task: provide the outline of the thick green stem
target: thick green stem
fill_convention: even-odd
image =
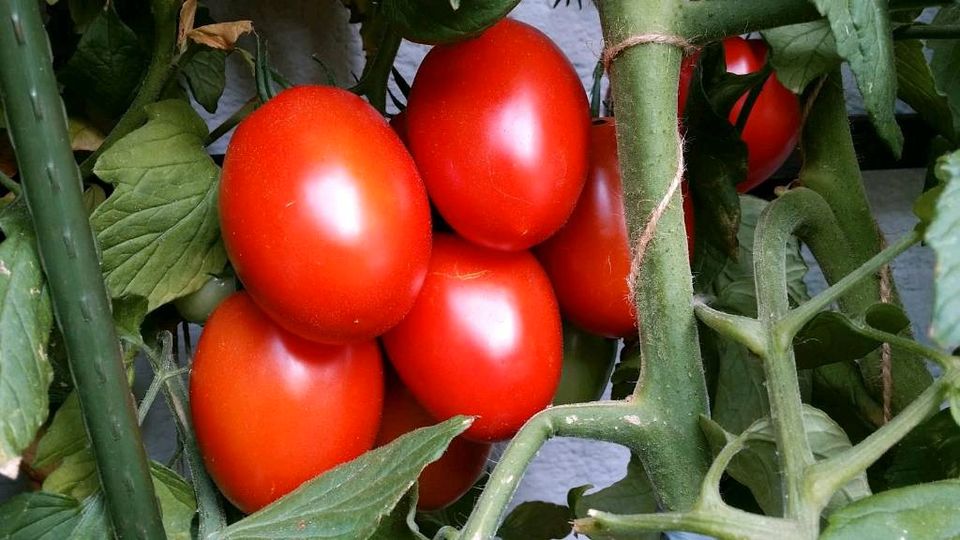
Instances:
[[[177,27],[178,21],[177,16],[180,5],[179,0],[151,0],[151,11],[154,18],[154,47],[151,61],[138,91],[127,110],[97,149],[81,163],[80,170],[83,178],[90,176],[97,159],[118,140],[142,125],[147,120],[144,106],[157,101],[175,68],[174,55],[176,49]]]
[[[16,150],[24,195],[34,223],[38,246],[86,426],[93,450],[106,503],[117,536],[124,538],[164,538],[164,533],[137,421],[136,408],[127,381],[120,348],[89,222],[82,199],[81,180],[70,146],[65,112],[54,76],[49,42],[41,21],[38,2],[32,0],[6,0],[0,3],[0,82],[10,137]]]
[[[884,240],[871,211],[862,180],[849,126],[840,70],[836,70],[827,77],[810,110],[801,142],[804,164],[799,176],[801,184],[819,193],[829,204],[847,239],[854,264],[858,266],[869,260],[883,249]],[[894,348],[891,371],[894,384],[891,404],[894,412],[904,408],[933,381],[923,361],[908,351]],[[876,273],[853,290],[842,307],[847,312],[856,314],[861,313],[872,305],[883,300],[899,303],[895,286],[890,278],[888,299],[881,296],[881,272]],[[865,381],[875,399],[881,399],[883,394],[881,355],[876,351],[858,362]]]
[[[698,495],[700,482],[707,469],[709,451],[698,424],[698,417],[707,412],[707,394],[693,307],[693,292],[681,198],[678,190],[657,223],[652,240],[634,266],[633,297],[637,310],[642,368],[633,403],[659,413],[657,444],[643,446],[638,452],[665,509],[674,510],[690,509]],[[617,117],[618,151],[629,237],[637,239],[677,175],[682,154],[678,132],[677,95],[681,49],[671,45],[648,43],[625,49],[610,65],[610,78]],[[637,33],[676,33],[677,0],[650,3],[631,0],[597,0],[605,41],[610,47]],[[632,247],[633,256],[637,258],[636,245]]]
[[[944,398],[945,391],[960,383],[960,369],[953,369],[932,384],[913,402],[889,422],[855,446],[837,455],[816,464],[808,470],[807,485],[808,496],[822,508],[828,503],[833,494],[865,470],[923,421],[938,410]]]
[[[666,531],[684,531],[703,534],[723,539],[766,540],[773,538],[780,540],[804,539],[810,535],[804,535],[796,523],[788,520],[744,512],[724,505],[699,508],[683,513],[666,513],[631,515],[618,515],[594,511],[590,511],[590,517],[574,521],[574,530],[593,539],[609,538],[614,539],[636,538],[644,533]]]
[[[541,412],[529,420],[512,440],[499,461],[460,536],[464,539],[486,539],[494,537],[508,503],[514,494],[527,467],[544,443],[551,437],[558,436],[586,438],[621,444],[634,449],[648,438],[644,431],[658,421],[657,417],[643,414],[643,410],[621,401],[615,401],[553,407]]]

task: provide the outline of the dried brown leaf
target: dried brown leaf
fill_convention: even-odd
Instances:
[[[236,41],[244,34],[249,33],[253,31],[252,21],[246,20],[212,24],[193,29],[187,33],[187,37],[193,41],[213,48],[231,51],[235,46]]]

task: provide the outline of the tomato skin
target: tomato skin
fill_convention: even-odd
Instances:
[[[406,112],[410,147],[431,197],[441,214],[459,235],[477,244],[506,250],[527,249],[552,235],[568,218],[582,188],[586,174],[589,115],[588,101],[578,76],[564,54],[539,30],[518,21],[504,19],[477,37],[454,44],[436,46],[426,55],[413,83]]]
[[[399,322],[412,306],[424,278],[429,257],[431,234],[429,203],[414,162],[386,121],[362,99],[342,89],[303,85],[280,93],[241,122],[226,152],[220,190],[220,220],[226,248],[239,278],[258,306],[287,330],[312,340],[331,344],[371,340]]]
[[[802,113],[797,96],[779,82],[774,72],[765,82],[751,110],[741,135],[748,148],[748,172],[746,180],[736,185],[740,194],[749,191],[766,180],[776,172],[790,156],[797,144],[802,120]],[[745,40],[739,37],[729,37],[722,40],[727,71],[736,74],[749,74],[762,69],[766,61],[767,45],[760,39]],[[680,107],[681,113],[685,104],[689,86],[697,56],[693,55],[684,59],[681,70],[680,97]],[[727,119],[735,125],[747,97],[743,95],[734,105]]]
[[[281,329],[260,311],[247,294],[240,291],[221,303],[207,322],[199,340],[190,379],[190,406],[196,437],[208,471],[226,497],[243,512],[253,512],[296,488],[303,482],[372,448],[378,430],[383,402],[383,363],[375,341],[346,345],[327,345],[309,341]]]
[[[561,230],[534,250],[551,280],[564,316],[576,325],[594,334],[611,337],[636,336],[636,322],[627,282],[630,269],[630,256],[616,143],[616,127],[613,118],[596,119],[591,128],[590,165],[587,183],[571,217]],[[693,213],[689,197],[684,196],[685,223],[688,236],[688,248],[692,253],[693,237]]]
[[[484,442],[500,440],[511,437],[527,419],[550,403],[559,380],[562,363],[562,342],[560,318],[555,298],[547,276],[530,252],[505,252],[474,245],[453,235],[437,234],[435,238],[428,276],[414,307],[404,321],[382,337],[388,356],[401,378],[419,402],[438,420],[461,414],[479,416],[465,434],[468,439]]]
[[[419,494],[417,508],[422,511],[439,510],[458,500],[479,478],[483,472],[491,448],[491,444],[474,442],[459,436],[452,441],[443,455],[425,468],[418,478]],[[381,428],[377,438],[376,446],[382,446],[404,434],[419,428],[438,423],[416,400],[406,387],[396,377],[388,377]]]

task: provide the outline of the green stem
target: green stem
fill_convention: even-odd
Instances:
[[[645,430],[658,421],[656,415],[643,415],[642,410],[625,402],[615,401],[559,406],[544,410],[529,420],[509,444],[487,482],[486,486],[462,531],[461,539],[481,539],[494,538],[508,503],[514,494],[527,467],[545,442],[555,436],[586,438],[621,444],[635,449],[646,439]]]
[[[778,327],[781,332],[794,336],[801,330],[803,326],[819,313],[850,293],[852,289],[858,286],[863,280],[874,277],[879,269],[888,264],[899,255],[921,240],[921,233],[915,229],[861,265],[828,288],[793,310],[779,322]]]
[[[801,142],[804,164],[799,176],[800,184],[817,192],[827,201],[848,241],[849,254],[855,266],[865,263],[883,249],[884,239],[872,214],[860,171],[856,153],[850,131],[841,74],[838,68],[828,76],[810,108]],[[891,371],[894,383],[891,404],[894,412],[899,411],[914,399],[933,381],[923,361],[909,352],[893,348]],[[846,313],[859,314],[877,302],[889,301],[899,305],[895,284],[891,281],[889,299],[881,296],[881,273],[877,272],[849,291],[841,307]],[[878,401],[882,399],[883,393],[881,354],[877,351],[860,360],[859,367],[870,394]]]
[[[177,15],[181,3],[176,0],[151,0],[151,9],[154,20],[154,48],[151,61],[138,91],[127,110],[98,148],[81,163],[80,170],[83,178],[89,177],[92,173],[96,160],[118,140],[142,125],[146,120],[145,106],[154,102],[159,98],[171,74],[175,70],[174,55],[176,48],[177,26],[178,22]]]
[[[633,275],[633,298],[638,316],[639,344],[643,365],[634,396],[634,405],[648,407],[660,414],[655,439],[659,444],[645,446],[637,452],[666,510],[688,510],[698,498],[700,483],[709,465],[709,450],[698,424],[699,415],[707,413],[707,394],[693,305],[693,291],[681,197],[675,196],[667,206]],[[619,160],[629,237],[636,240],[678,173],[682,152],[678,133],[677,98],[681,49],[667,44],[647,43],[624,50],[611,64],[609,73],[616,111]],[[614,45],[635,34],[675,32],[678,1],[640,2],[633,0],[597,0],[605,42]]]
[[[6,174],[0,171],[0,184],[16,196],[19,196],[21,192],[21,186]]]
[[[257,95],[247,101],[246,103],[212,131],[210,133],[204,144],[205,146],[209,146],[218,140],[235,127],[244,119],[257,108],[259,104]]]
[[[646,533],[665,531],[683,531],[703,534],[723,539],[745,539],[768,540],[772,538],[783,540],[803,539],[807,537],[795,522],[779,518],[763,516],[742,511],[725,506],[710,506],[683,513],[665,513],[630,515],[619,515],[591,510],[588,518],[574,520],[574,531],[594,539],[608,538],[613,539],[637,538]]]
[[[745,346],[752,352],[761,357],[766,355],[766,345],[764,331],[759,321],[751,318],[725,312],[712,308],[701,299],[695,298],[694,302],[695,312],[699,320],[725,337],[731,338]]]
[[[880,330],[866,324],[857,324],[858,331],[863,335],[878,341],[885,342],[889,344],[911,352],[917,356],[927,358],[936,362],[945,370],[960,369],[960,358],[948,354],[924,345],[912,339]]]
[[[828,503],[833,494],[870,466],[912,430],[939,409],[946,391],[960,382],[960,369],[953,369],[932,384],[913,402],[890,421],[855,446],[837,455],[817,463],[808,470],[806,482],[808,496],[821,508]]]
[[[366,96],[370,103],[383,115],[386,111],[386,94],[390,73],[402,40],[401,32],[392,25],[388,24],[373,56],[369,58],[359,81],[351,90],[356,94]]]
[[[605,71],[604,66],[602,61],[598,61],[593,72],[593,82],[591,87],[590,100],[590,110],[591,118],[599,118],[601,113],[601,108],[602,100],[601,91],[602,79]]]
[[[902,27],[893,32],[894,39],[956,39],[960,38],[960,25],[950,25],[946,24],[942,25],[916,24]]]
[[[82,184],[70,146],[65,111],[54,74],[49,44],[37,2],[33,0],[7,0],[0,4],[0,94],[3,98],[9,133],[16,151],[24,195],[31,214],[56,318],[63,336],[68,359],[97,466],[107,509],[117,535],[124,538],[164,538],[164,532],[137,421],[135,404],[129,387],[93,237],[82,198]]]
[[[188,372],[188,368],[182,368],[167,372],[156,372],[154,378],[147,390],[138,408],[138,425],[142,425],[156,397],[160,392],[167,379],[173,376],[180,376]]]

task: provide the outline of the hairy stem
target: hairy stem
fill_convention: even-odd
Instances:
[[[666,531],[683,531],[703,534],[723,539],[746,539],[767,540],[773,538],[787,540],[807,538],[793,521],[749,513],[723,505],[695,509],[689,512],[630,515],[616,515],[603,512],[591,511],[589,517],[574,521],[574,530],[578,533],[587,535],[593,539],[609,538],[614,539],[636,538],[643,533]]]
[[[80,170],[83,178],[89,177],[98,158],[118,140],[139,127],[147,120],[144,107],[158,99],[175,68],[174,55],[176,49],[177,27],[178,21],[177,16],[180,5],[179,0],[151,0],[151,10],[154,20],[154,46],[151,61],[137,93],[126,111],[98,148],[81,163]]]
[[[6,0],[0,3],[0,84],[11,140],[16,150],[24,194],[37,236],[37,242],[55,313],[61,331],[87,431],[94,454],[108,512],[117,536],[128,538],[164,538],[164,532],[137,421],[135,404],[127,381],[120,348],[86,210],[82,200],[82,184],[70,146],[65,111],[58,92],[47,35],[42,24],[38,3],[33,0]]]

